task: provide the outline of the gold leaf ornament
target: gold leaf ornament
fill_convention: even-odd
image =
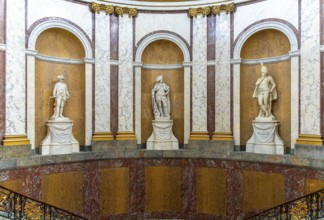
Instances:
[[[24,211],[26,215],[27,218],[31,220],[41,220],[42,218],[42,211],[40,206],[39,206],[34,202],[26,202],[25,204]]]
[[[209,15],[211,10],[210,7],[203,7],[205,8],[200,7],[198,8],[190,8],[189,11],[189,15],[193,17],[195,17],[199,14],[203,14],[201,15],[205,16]]]

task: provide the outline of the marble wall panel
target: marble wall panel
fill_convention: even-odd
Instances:
[[[319,48],[320,42],[320,8],[319,10],[320,5],[318,1],[304,0],[306,1],[301,1],[301,49],[300,47],[301,56],[300,69],[301,73],[300,82],[301,86],[300,97],[300,114],[301,118],[300,131],[301,134],[320,134],[320,60],[320,52]]]
[[[291,73],[291,66],[289,61],[286,61],[278,63],[264,64],[267,66],[269,73],[273,78],[276,83],[276,87],[278,95],[278,99],[272,102],[272,112],[275,117],[280,123],[279,134],[286,144],[287,146],[291,146]],[[255,83],[260,76],[260,65],[245,65],[241,65],[240,90],[240,118],[241,122],[240,135],[240,143],[244,145],[252,135],[253,131],[251,123],[257,116],[260,109],[256,99],[252,98],[252,95],[255,88]],[[287,54],[290,49],[290,45],[286,36],[279,31],[271,30],[264,30],[253,35],[244,43],[241,53],[241,57],[244,59],[250,59],[270,57]]]
[[[139,13],[136,18],[135,29],[136,30],[135,37],[135,45],[144,37],[148,34],[156,31],[160,31],[162,26],[164,31],[169,31],[177,34],[184,38],[187,43],[190,44],[190,19],[187,12],[168,14],[170,13],[151,13],[148,12],[144,13]]]
[[[261,20],[272,18],[281,19],[291,23],[297,30],[299,26],[298,13],[298,1],[294,0],[280,1],[282,0],[269,0],[265,1],[260,1],[253,4],[241,5],[237,5],[236,10],[234,14],[234,41],[240,33],[246,28],[250,25]],[[274,7],[276,7],[276,10],[268,10]]]
[[[26,87],[25,80],[25,9],[25,0],[18,0],[16,1],[6,1],[6,5],[7,9],[6,14],[6,67],[5,65],[6,73],[6,134],[10,135],[21,134],[26,134],[26,95],[25,91]]]
[[[6,31],[5,33],[6,27],[6,13],[5,8],[6,8],[5,6],[6,0],[0,0],[0,43],[5,43],[5,35]]]
[[[63,208],[71,210],[75,208],[77,213],[89,219],[219,219],[241,219],[260,211],[267,206],[274,205],[274,202],[292,200],[323,186],[324,178],[324,171],[305,167],[297,167],[275,164],[213,159],[194,159],[176,158],[170,159],[162,158],[150,159],[138,158],[130,159],[95,160],[73,163],[56,164],[0,171],[0,181],[8,187],[21,188],[23,194],[41,200],[45,197],[61,204]],[[116,206],[103,211],[113,210],[110,214],[101,212],[100,202],[102,198],[101,189],[108,189],[110,196],[115,197],[116,200],[107,196],[104,201]],[[218,194],[207,201],[200,193]],[[115,214],[118,206],[123,213]],[[219,209],[215,212],[215,207],[224,207]],[[216,204],[213,210],[211,204]]]
[[[209,135],[212,135],[214,133],[215,129],[215,101],[216,103],[215,96],[215,66],[208,66],[207,69],[207,115],[208,121],[207,128]]]
[[[96,57],[95,58],[96,65],[95,66],[95,132],[110,132],[110,69],[110,16],[108,16],[104,13],[96,14],[95,24],[96,28],[96,36],[95,43],[96,41],[95,53]]]
[[[0,101],[0,113],[1,111],[0,118],[0,139],[2,139],[2,138],[5,133],[5,115],[6,109],[5,102],[6,98],[5,81],[5,52],[1,51],[0,52],[0,97],[2,97]]]
[[[201,15],[197,15],[197,17],[193,18],[193,43],[192,48],[193,52],[192,65],[192,131],[205,132],[207,131],[207,64],[207,18]]]
[[[99,193],[100,199],[100,215],[105,216],[110,215],[123,214],[128,213],[129,207],[129,167],[119,167],[117,168],[110,168],[100,169],[100,189]]]
[[[231,84],[230,63],[231,53],[230,55],[231,47],[231,38],[230,19],[231,15],[228,13],[222,13],[217,17],[216,24],[216,65],[215,94],[215,131],[218,132],[231,132]]]
[[[119,58],[118,77],[118,131],[134,131],[133,126],[133,93],[134,77],[133,70],[133,38],[129,36],[133,36],[133,21],[132,17],[128,16],[119,16],[119,49],[118,54]]]
[[[226,215],[226,169],[213,168],[197,167],[196,170],[196,207],[197,213],[201,213],[217,215]]]
[[[111,65],[110,68],[111,72],[110,73],[110,78],[111,92],[110,90],[111,97],[110,104],[111,108],[110,113],[111,120],[110,125],[111,131],[115,136],[118,130],[118,87],[119,83],[118,82],[118,66]]]
[[[42,201],[47,203],[67,210],[73,212],[83,212],[83,183],[82,185],[83,177],[83,173],[79,171],[75,171],[73,172],[59,173],[46,175],[42,176],[42,189],[41,187],[42,195]]]
[[[16,180],[11,180],[5,181],[0,183],[0,185],[6,188],[19,193],[22,193],[22,185],[23,181],[22,179],[18,179]]]
[[[85,31],[85,32],[91,40],[93,35],[92,32],[92,13],[89,9],[89,4],[87,3],[74,2],[70,1],[52,0],[46,0],[42,1],[36,0],[29,0],[27,4],[27,29],[34,23],[40,19],[48,17],[54,17],[63,18],[68,20],[72,22]]]

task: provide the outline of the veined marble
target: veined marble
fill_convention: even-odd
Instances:
[[[308,0],[303,0],[301,3],[302,14],[301,21],[301,50],[300,48],[301,56],[301,78],[300,107],[301,125],[300,134],[320,134],[320,63],[320,5],[318,1]]]
[[[95,112],[95,132],[110,132],[110,62],[109,64],[110,56],[110,16],[108,16],[104,13],[99,13],[101,14],[96,14],[96,31],[96,40],[95,38],[96,45],[95,52],[96,56],[95,75]]]
[[[93,131],[92,128],[92,117],[93,113],[92,102],[92,87],[93,81],[92,76],[93,64],[92,59],[85,59],[85,76],[86,82],[85,87],[85,117],[86,115],[85,122],[85,145],[89,146],[90,145],[91,145]]]
[[[27,21],[28,21],[27,25],[28,29],[32,24],[40,19],[48,17],[57,17],[66,19],[74,23],[85,31],[90,39],[92,39],[92,14],[89,10],[89,5],[82,4],[78,4],[74,2],[58,0],[41,0],[43,1],[35,0],[28,0],[27,3],[28,12],[27,15]]]
[[[119,17],[119,58],[120,66],[119,64],[118,83],[119,83],[118,90],[118,98],[119,96],[118,105],[118,118],[119,126],[118,131],[133,131],[133,74],[133,32],[132,17],[126,15]]]
[[[298,0],[268,0],[266,1],[255,2],[254,4],[250,4],[238,7],[234,15],[234,39],[236,39],[239,34],[246,28],[250,25],[258,21],[265,19],[275,18],[285,20],[292,24],[298,30]],[[316,2],[318,1],[313,1]],[[315,3],[318,4],[320,3]],[[274,9],[275,6],[275,11]]]
[[[291,148],[295,148],[295,142],[298,137],[299,131],[299,80],[299,56],[295,56],[291,57],[291,108]]]
[[[25,10],[25,0],[18,0],[14,1],[7,1],[6,6],[7,6],[6,17],[6,65],[6,135],[22,134],[26,134],[25,119],[26,121],[25,112],[26,108],[25,77]]]
[[[192,75],[192,131],[199,131],[203,132],[207,131],[207,17],[200,15],[193,18],[193,46]]]
[[[234,114],[233,123],[233,129],[234,143],[235,145],[239,145],[243,143],[240,143],[240,64],[240,59],[238,59],[237,62],[233,63],[233,85],[234,89],[233,94],[233,116]]]
[[[216,62],[215,95],[215,131],[220,132],[231,132],[231,111],[228,110],[231,109],[231,91],[230,84],[231,80],[230,71],[230,50],[231,52],[230,44],[231,46],[230,37],[230,14],[222,13],[218,16],[216,16]]]
[[[190,43],[190,19],[187,13],[175,14],[153,14],[139,13],[136,18],[135,31],[136,29],[135,38],[136,43],[148,34],[157,31],[169,31],[177,34],[184,38],[189,45]]]

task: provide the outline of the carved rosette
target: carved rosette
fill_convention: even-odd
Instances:
[[[123,16],[124,14],[128,14],[131,17],[133,17],[137,15],[137,9],[135,8],[122,7],[116,6],[115,9],[116,14]]]
[[[225,6],[225,4],[214,6],[212,6],[212,13],[216,15],[218,15],[222,12],[224,12],[229,13],[234,12],[235,8],[235,7],[234,3],[230,3],[232,4],[226,4]]]
[[[91,9],[95,12],[99,14],[101,10],[102,11],[105,11],[106,14],[112,14],[114,11],[114,6],[102,4],[100,4],[93,2],[91,5]]]
[[[200,7],[198,8],[190,8],[189,11],[189,15],[193,17],[195,17],[199,14],[202,14],[203,16],[207,16],[209,15],[211,10],[210,7]]]

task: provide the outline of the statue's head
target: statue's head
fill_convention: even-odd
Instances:
[[[164,76],[160,75],[156,77],[156,81],[158,82],[162,82],[163,81],[163,77]]]
[[[62,75],[58,75],[57,78],[58,80],[63,81],[64,80],[64,76]]]
[[[269,74],[268,73],[267,67],[263,65],[263,62],[261,62],[261,72],[262,76]]]

